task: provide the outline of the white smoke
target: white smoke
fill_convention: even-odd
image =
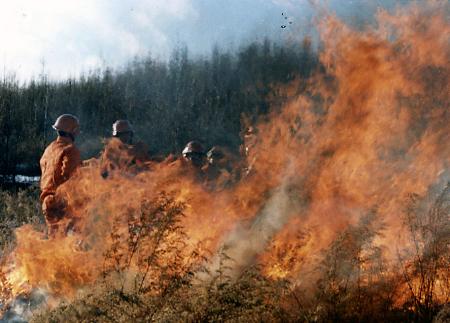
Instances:
[[[0,319],[0,323],[12,322],[16,323],[27,322],[34,315],[36,311],[41,310],[44,305],[45,308],[49,296],[47,291],[41,288],[35,288],[30,294],[26,295],[21,295],[17,296],[9,306],[8,310],[4,314]]]

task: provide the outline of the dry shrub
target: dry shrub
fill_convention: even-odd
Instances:
[[[113,227],[111,234],[112,245],[105,254],[103,278],[93,286],[81,292],[77,300],[64,304],[35,316],[31,322],[89,322],[93,320],[97,322],[197,321],[280,321],[285,316],[279,304],[284,286],[282,283],[270,281],[262,276],[259,268],[253,267],[247,269],[237,278],[232,278],[225,275],[227,264],[232,261],[223,252],[221,266],[213,273],[208,272],[205,266],[206,259],[202,258],[195,251],[186,256],[185,247],[185,235],[178,222],[183,215],[184,205],[175,201],[163,193],[156,200],[143,202],[140,213],[128,215],[128,231],[124,232],[120,227]]]
[[[21,189],[17,191],[0,191],[0,255],[2,255],[11,248],[14,240],[14,230],[24,224],[32,224],[43,229],[44,218],[41,214],[41,206],[39,202],[39,188],[32,186],[26,189]]]
[[[110,235],[110,248],[106,251],[103,269],[103,277],[109,281],[109,276],[119,277],[121,291],[132,288],[139,293],[158,293],[165,289],[164,278],[184,274],[194,262],[195,255],[187,255],[184,249],[185,234],[179,224],[179,220],[183,216],[184,204],[175,201],[167,194],[163,192],[153,201],[143,201],[140,211],[135,215],[131,210],[127,215],[127,230],[124,232],[122,223],[114,224]],[[137,272],[131,282],[129,278],[131,272]]]
[[[412,195],[408,204],[405,217],[405,225],[408,227],[413,247],[400,255],[403,271],[403,279],[408,288],[409,294],[404,307],[412,311],[412,319],[419,321],[431,321],[443,304],[449,303],[450,295],[450,182],[432,204],[428,211],[421,206],[421,199],[416,195]]]
[[[127,215],[127,227],[125,231],[122,224],[113,225],[110,235],[110,246],[104,254],[103,277],[93,285],[80,292],[78,299],[70,303],[64,303],[55,309],[37,315],[33,318],[34,322],[69,322],[92,321],[93,317],[97,322],[117,322],[142,321],[152,317],[181,285],[186,284],[191,274],[193,265],[198,262],[196,253],[186,257],[184,250],[184,234],[179,225],[179,220],[183,215],[184,205],[175,201],[165,193],[161,193],[155,200],[143,202],[140,211],[136,214],[130,211]],[[83,247],[89,248],[89,244]]]
[[[313,298],[296,288],[290,296],[295,298],[292,308],[296,311],[295,316],[305,321],[340,321],[363,322],[394,321],[404,320],[422,322],[431,322],[438,312],[445,316],[445,307],[450,298],[449,264],[450,254],[449,246],[450,218],[450,188],[448,184],[427,209],[425,201],[415,194],[410,197],[403,224],[409,228],[412,248],[399,251],[399,262],[395,264],[387,261],[382,248],[375,243],[383,231],[383,225],[377,217],[376,210],[362,218],[358,224],[349,227],[337,237],[323,255],[323,259],[317,269],[319,278],[316,282],[316,292]]]
[[[361,218],[356,225],[348,227],[345,231],[341,233],[324,253],[324,257],[317,269],[320,278],[317,281],[317,291],[308,316],[311,320],[318,321],[385,321],[391,319],[388,315],[392,313],[396,283],[388,269],[383,257],[383,249],[374,243],[376,237],[381,234],[383,226],[376,216],[376,210]]]
[[[221,266],[215,273],[208,273],[208,279],[199,281],[194,280],[189,289],[180,290],[175,302],[176,306],[165,312],[161,311],[160,321],[176,321],[181,314],[184,321],[195,322],[220,322],[224,321],[231,322],[246,322],[287,321],[288,315],[282,305],[283,296],[287,288],[287,283],[280,281],[273,281],[261,275],[260,268],[253,266],[246,268],[239,277],[232,278],[223,274],[227,269]]]
[[[175,277],[165,293],[157,295],[140,294],[135,291],[128,293],[117,290],[104,290],[88,293],[76,301],[69,304],[63,304],[51,311],[35,316],[31,322],[147,322],[151,321],[164,322],[180,322],[216,321],[239,322],[285,321],[288,316],[278,302],[282,293],[283,285],[267,281],[255,270],[248,270],[238,280],[219,283],[215,281],[207,285],[197,285],[188,277],[184,279]]]

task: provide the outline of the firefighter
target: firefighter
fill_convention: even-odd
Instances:
[[[245,128],[245,129],[241,134],[241,138],[243,143],[240,148],[241,150],[241,154],[244,156],[249,156],[251,150],[256,144],[256,138],[257,140],[256,133],[257,133],[256,129],[252,126],[249,126]]]
[[[128,120],[116,120],[112,126],[112,136],[107,143],[101,157],[101,161],[102,177],[106,178],[110,175],[112,171],[118,170],[125,173],[134,175],[140,172],[148,169],[150,160],[148,152],[148,147],[142,142],[133,143],[134,130]]]
[[[258,139],[257,135],[258,131],[252,126],[248,126],[241,134],[241,136],[243,143],[240,147],[241,156],[242,156],[244,164],[243,165],[243,172],[242,177],[246,177],[250,175],[254,170],[254,166],[256,159],[256,154],[255,147],[257,144]]]
[[[203,147],[199,142],[195,141],[191,141],[187,143],[182,152],[183,160],[188,164],[195,168],[200,169],[201,169],[204,164],[205,160],[205,153]]]
[[[119,139],[122,143],[130,145],[132,145],[134,132],[130,123],[128,120],[117,120],[113,123],[112,128],[112,136]]]
[[[66,204],[64,200],[56,194],[58,187],[70,178],[81,164],[80,153],[74,143],[77,136],[80,132],[78,118],[70,114],[63,114],[57,118],[53,126],[57,133],[57,138],[46,148],[40,161],[41,173],[40,187],[41,189],[40,199],[42,203],[42,208],[46,222],[48,226],[48,232],[49,236],[54,236],[58,230],[60,220],[66,215]]]
[[[204,181],[205,175],[202,169],[205,163],[205,157],[206,157],[203,146],[197,141],[189,141],[186,145],[182,152],[182,164],[187,171],[193,175],[195,179],[199,181]]]
[[[206,176],[206,186],[211,189],[220,190],[228,187],[235,181],[236,177],[231,156],[231,154],[224,148],[218,146],[214,146],[206,153],[207,163],[203,168]]]

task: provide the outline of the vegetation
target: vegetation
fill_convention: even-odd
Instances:
[[[321,322],[339,321],[354,322],[403,321],[426,322],[445,322],[449,316],[448,305],[450,293],[448,269],[450,256],[448,230],[450,211],[450,183],[427,208],[417,207],[424,201],[413,195],[404,214],[405,225],[410,228],[412,249],[401,253],[394,271],[387,264],[382,251],[373,241],[381,233],[384,225],[377,220],[376,210],[361,219],[359,223],[342,232],[322,254],[322,260],[315,268],[316,279],[310,288],[301,287],[288,280],[274,280],[263,276],[257,265],[251,265],[242,272],[239,277],[227,277],[225,268],[231,261],[224,253],[222,264],[215,272],[209,272],[206,265],[199,266],[198,255],[191,254],[188,262],[184,261],[183,229],[178,226],[178,221],[183,215],[184,206],[163,195],[152,201],[145,202],[140,213],[129,217],[129,235],[113,231],[110,236],[118,242],[105,256],[105,269],[103,278],[83,292],[74,302],[62,304],[55,309],[42,312],[32,318],[32,322],[92,322],[203,321],[225,321],[229,322],[290,321]],[[34,198],[28,198],[33,192],[21,191],[17,193],[2,193],[6,201],[17,198],[23,214],[37,206]],[[2,219],[17,218],[16,209],[2,205]],[[128,275],[133,258],[141,267],[140,274]],[[32,215],[22,221],[37,221]],[[148,277],[143,279],[143,273],[150,273]],[[1,226],[9,225],[8,219]],[[158,278],[153,281],[150,276]]]
[[[14,191],[0,190],[0,257],[11,247],[11,244],[14,240],[14,229],[24,224],[30,223],[41,228],[45,220],[41,214],[41,206],[39,200],[39,189],[36,187],[29,187],[31,188]]]

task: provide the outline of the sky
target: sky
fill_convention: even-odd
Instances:
[[[93,69],[107,67],[117,68],[124,65],[135,57],[151,56],[156,59],[167,60],[175,47],[187,45],[190,55],[209,55],[214,45],[228,49],[234,49],[248,41],[260,40],[265,37],[283,41],[298,37],[312,28],[310,22],[314,11],[309,0],[13,0],[0,0],[0,62],[2,69],[1,75],[15,74],[18,79],[25,81],[44,72],[52,79],[63,79],[69,77],[76,77]],[[369,16],[380,3],[389,0],[330,0],[330,6],[341,15],[350,16],[363,13]]]

